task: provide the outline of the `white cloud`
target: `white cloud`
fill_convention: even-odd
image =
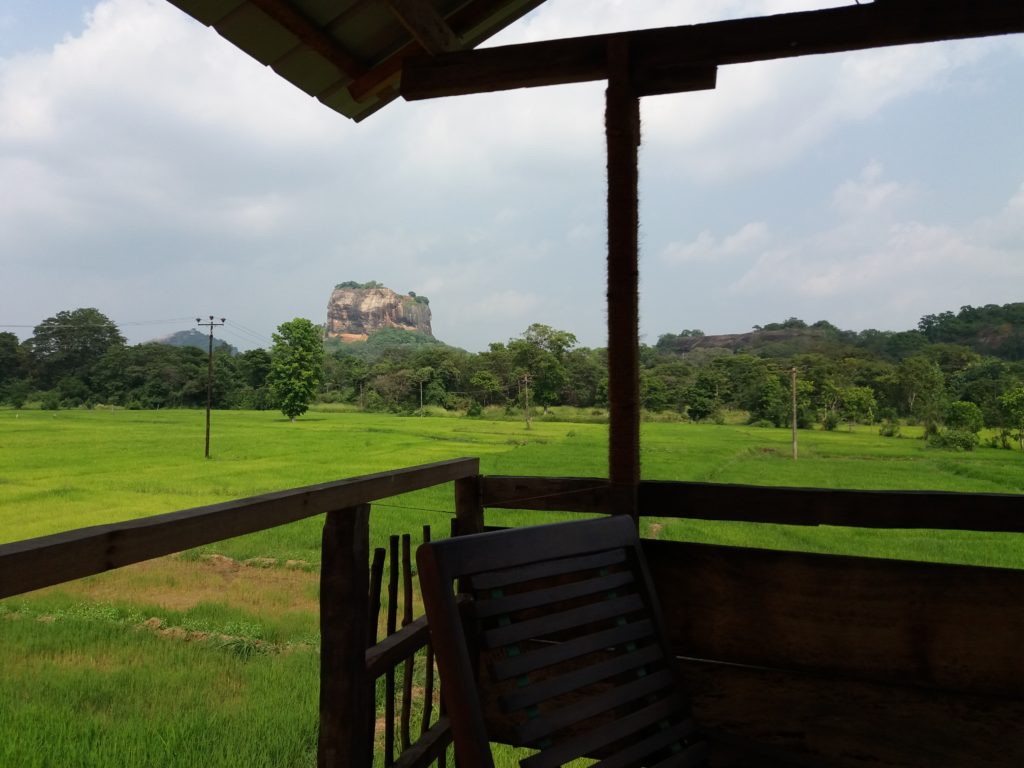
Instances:
[[[265,333],[294,315],[320,319],[331,285],[346,279],[373,279],[430,296],[439,337],[473,349],[514,335],[536,320],[572,331],[589,345],[604,343],[604,198],[603,84],[597,83],[407,104],[399,101],[358,126],[325,108],[163,0],[105,0],[97,5],[80,34],[66,36],[49,49],[0,58],[0,253],[2,321],[32,323],[61,309],[96,305],[115,318],[173,317],[215,311]],[[1024,58],[1020,42],[986,41],[722,68],[717,91],[644,100],[644,173],[743,194],[755,181],[813,151],[825,153],[852,127],[883,119],[890,104],[940,91],[955,73],[972,70],[995,50]],[[680,302],[671,281],[687,265],[690,282],[725,263],[732,271],[703,290],[719,302],[726,284],[751,308],[764,290],[836,303],[848,287],[877,285],[899,246],[919,260],[919,273],[930,275],[930,257],[955,265],[954,253],[995,260],[997,279],[1008,285],[998,254],[1021,252],[1024,190],[1004,208],[967,226],[914,217],[918,186],[912,175],[891,181],[880,164],[834,189],[831,207],[797,226],[749,208],[686,233],[687,204],[662,224],[644,219],[642,281],[652,297],[665,290],[651,316],[673,316]],[[552,0],[494,40],[500,43],[818,7],[817,0],[604,0]],[[693,317],[678,327],[704,327],[707,322]],[[1001,148],[1004,163],[1014,162],[1013,148]],[[736,281],[735,272],[746,265],[749,277]],[[956,278],[947,292],[971,283]],[[912,284],[935,287],[931,277]]]
[[[688,243],[670,242],[661,252],[661,259],[669,264],[720,261],[736,256],[754,252],[769,239],[768,226],[763,222],[752,222],[744,225],[738,230],[722,238],[715,237],[707,230],[702,231],[695,240]]]
[[[846,316],[872,326],[871,318],[893,311],[916,316],[947,306],[1019,300],[1024,278],[1024,217],[1015,215],[1023,197],[1019,191],[1000,211],[958,227],[911,218],[880,222],[879,208],[894,197],[902,185],[882,178],[881,168],[871,164],[858,179],[844,182],[835,192],[842,218],[832,226],[794,238],[772,242],[730,287],[731,294],[748,300],[773,295],[789,295],[791,302],[821,309],[844,306]]]

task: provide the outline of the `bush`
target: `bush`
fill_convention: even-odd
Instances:
[[[949,404],[945,416],[945,422],[948,428],[976,433],[980,431],[984,425],[983,413],[977,404],[967,401],[956,401]]]
[[[929,435],[927,439],[929,446],[941,449],[957,451],[972,451],[981,443],[977,433],[960,429],[946,429]]]
[[[824,413],[822,417],[822,426],[825,431],[834,431],[838,426],[840,422],[839,414],[834,411],[829,410]]]
[[[757,428],[773,428],[776,426],[772,421],[765,419],[759,419],[750,423],[749,426]]]
[[[483,414],[483,409],[480,403],[474,400],[472,400],[466,409],[466,416],[471,417],[479,417]]]
[[[41,410],[60,410],[61,402],[60,394],[54,389],[43,394],[41,401]]]
[[[879,435],[885,437],[899,437],[901,432],[899,423],[894,419],[887,419],[879,428]]]

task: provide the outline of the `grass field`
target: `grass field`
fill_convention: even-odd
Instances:
[[[313,764],[316,719],[317,577],[321,520],[313,519],[4,601],[0,613],[0,766],[245,765],[305,766]],[[600,476],[606,471],[606,427],[600,424],[535,421],[530,431],[517,422],[317,412],[293,424],[274,413],[215,412],[211,461],[202,459],[203,412],[0,411],[0,541],[10,541],[377,471],[462,456],[480,456],[483,473]],[[982,448],[967,455],[930,450],[920,440],[880,438],[873,430],[801,433],[800,461],[789,460],[789,431],[732,426],[651,423],[643,425],[644,478],[824,487],[1024,493],[1024,457],[1022,453]],[[922,531],[883,531],[658,520],[645,522],[645,533],[663,538],[1024,568],[1022,536]],[[373,544],[428,523],[438,532],[446,532],[454,501],[449,485],[385,501],[372,509]],[[488,520],[534,523],[555,519],[550,514],[492,514]]]

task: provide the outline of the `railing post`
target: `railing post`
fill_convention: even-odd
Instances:
[[[483,509],[481,502],[481,482],[479,474],[455,480],[455,519],[453,529],[453,535],[462,535],[481,532],[484,530]]]
[[[365,727],[365,711],[368,704],[365,657],[367,637],[368,593],[368,524],[371,505],[364,504],[327,513],[323,534],[320,591],[321,664],[320,669],[320,719],[317,768],[363,768],[371,765],[372,754]]]
[[[627,39],[611,37],[608,44],[608,80],[605,121],[607,147],[608,205],[608,270],[607,293],[608,343],[609,472],[617,513],[637,516],[637,492],[640,476],[639,299],[638,276],[639,224],[638,201],[638,150],[641,135],[639,101],[631,80],[631,64]]]

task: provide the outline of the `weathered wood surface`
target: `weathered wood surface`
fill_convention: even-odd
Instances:
[[[459,478],[455,483],[455,517],[453,521],[453,535],[462,535],[481,532],[483,528],[483,507],[481,503],[481,476],[477,476]]]
[[[639,489],[640,516],[771,523],[793,525],[828,525],[871,528],[911,528],[1009,532],[1024,532],[1024,495],[955,493],[922,491],[875,491],[735,485],[669,481],[641,481]],[[480,478],[482,503],[485,508],[499,508],[600,513],[609,514],[615,507],[607,478],[581,478],[485,476]]]
[[[370,744],[366,737],[365,722],[353,714],[364,712],[367,702],[367,679],[364,664],[353,664],[352,659],[364,659],[367,638],[368,596],[368,526],[370,507],[364,504],[357,507],[329,512],[323,529],[320,589],[320,622],[321,642],[318,768],[343,768],[370,764]]]
[[[156,557],[311,517],[333,510],[350,508],[384,498],[479,474],[479,459],[457,459],[448,461],[362,476],[113,524],[84,528],[49,536],[0,545],[0,598],[6,597],[102,572]]]
[[[452,739],[450,723],[447,717],[441,716],[434,725],[429,728],[421,738],[398,758],[394,764],[395,768],[424,768],[435,760],[444,761],[447,748],[451,743]]]
[[[504,508],[529,510],[582,512],[611,514],[612,509],[611,496],[608,479],[602,478],[572,478],[513,476],[481,476],[481,504],[486,508]]]
[[[772,765],[803,765],[821,768],[864,768],[871,765],[892,768],[1013,768],[1024,765],[1024,699],[961,694],[791,672],[688,661],[679,667],[692,699],[695,718],[710,730],[712,766],[762,768]]]
[[[640,488],[640,509],[643,516],[743,521],[797,525],[829,525],[874,528],[916,528],[1008,532],[1024,532],[1024,495],[959,493],[914,491],[875,491],[731,485],[685,482],[644,481]]]
[[[679,77],[678,90],[707,86],[698,75],[701,68],[773,59],[1020,32],[1024,31],[1024,9],[1020,3],[1003,0],[890,0],[868,4],[760,17],[496,47],[408,59],[403,63],[401,93],[409,100],[608,79],[610,67],[607,54],[608,38],[626,39],[631,52],[632,76],[638,95],[665,92],[667,73],[696,72],[692,84]],[[648,81],[657,86],[648,91]]]
[[[608,387],[609,412],[608,443],[609,456],[608,473],[616,500],[616,512],[636,517],[637,513],[637,489],[640,479],[639,287],[639,249],[638,150],[641,138],[639,99],[630,74],[630,48],[625,38],[613,37],[608,40],[608,84],[605,101],[605,125],[607,160],[607,206],[608,240],[607,267]]]
[[[1024,698],[1024,571],[760,550],[644,540],[645,549],[674,650],[680,656],[781,669],[800,669],[828,675],[970,693]]]

